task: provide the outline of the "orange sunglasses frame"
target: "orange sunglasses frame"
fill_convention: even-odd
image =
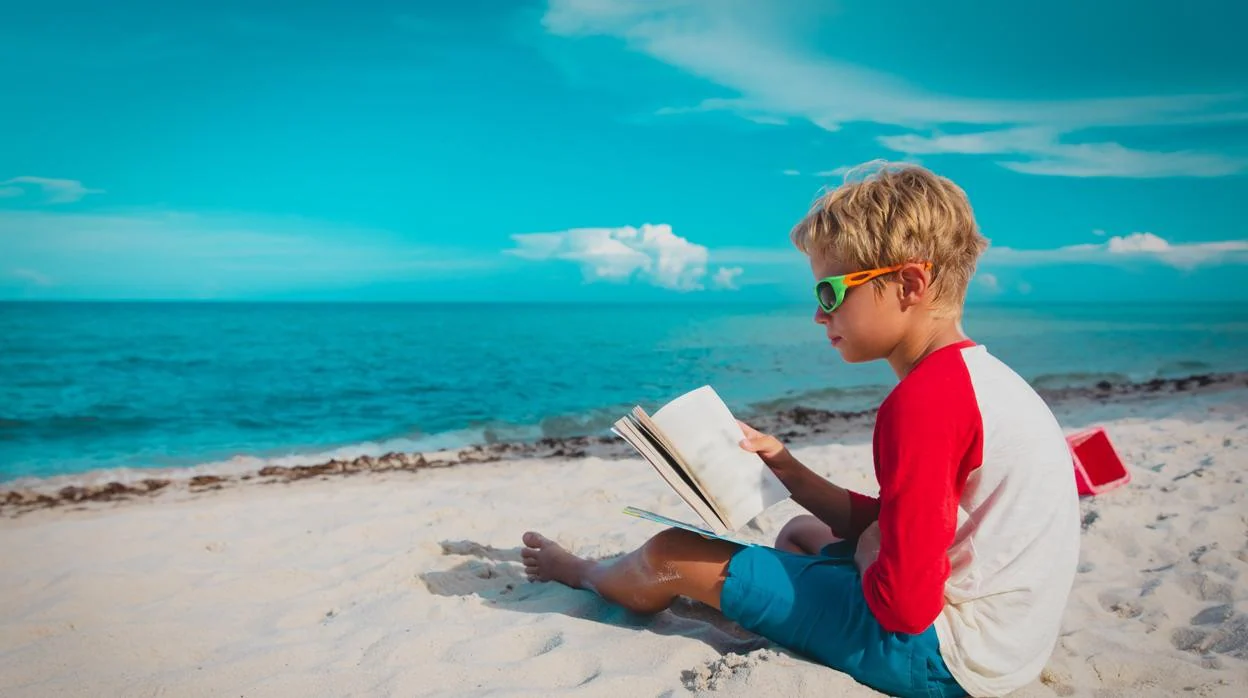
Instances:
[[[908,263],[903,263],[892,266],[860,271],[842,275],[827,277],[818,281],[815,285],[815,295],[821,309],[826,313],[830,313],[836,310],[843,302],[848,290],[866,283],[874,278],[901,270]],[[825,283],[832,287],[836,298],[836,303],[830,308],[824,305],[820,294],[820,289]],[[929,270],[933,267],[930,261],[919,262],[925,270]]]

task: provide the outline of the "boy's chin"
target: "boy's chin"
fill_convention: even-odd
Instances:
[[[875,356],[865,352],[855,350],[855,348],[842,343],[834,348],[845,363],[855,364],[870,362],[884,357]]]

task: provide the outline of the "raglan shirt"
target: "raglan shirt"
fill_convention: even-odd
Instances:
[[[863,573],[862,586],[867,605],[883,628],[893,632],[919,634],[934,624],[944,661],[961,686],[974,696],[1004,695],[1038,677],[1054,647],[1077,565],[1079,546],[1079,509],[1071,457],[1063,433],[1051,411],[1025,380],[979,345],[966,341],[941,348],[924,358],[892,391],[879,408],[873,441],[874,459],[880,490],[878,499],[851,492],[851,530],[836,533],[853,538],[878,519],[880,535],[879,558]]]

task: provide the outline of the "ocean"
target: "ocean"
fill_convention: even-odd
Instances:
[[[610,424],[635,403],[651,409],[699,385],[711,384],[738,415],[751,415],[799,405],[849,411],[875,406],[896,380],[885,364],[845,365],[813,320],[813,307],[733,304],[609,305],[197,303],[0,303],[0,482],[118,468],[170,468],[240,461],[291,465],[400,450],[420,451],[544,437],[607,435]],[[972,306],[964,322],[966,332],[1036,385],[1047,388],[1248,370],[1248,305],[1141,305]]]

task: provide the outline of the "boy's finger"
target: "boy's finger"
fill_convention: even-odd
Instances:
[[[766,435],[762,435],[757,437],[745,439],[740,442],[743,448],[755,453],[778,452],[782,449],[782,445],[774,438]]]
[[[754,452],[759,452],[767,449],[767,445],[764,437],[755,437],[751,438],[743,439],[740,443],[744,449]]]
[[[767,436],[767,435],[748,424],[738,419],[737,421],[747,438],[755,439]]]

